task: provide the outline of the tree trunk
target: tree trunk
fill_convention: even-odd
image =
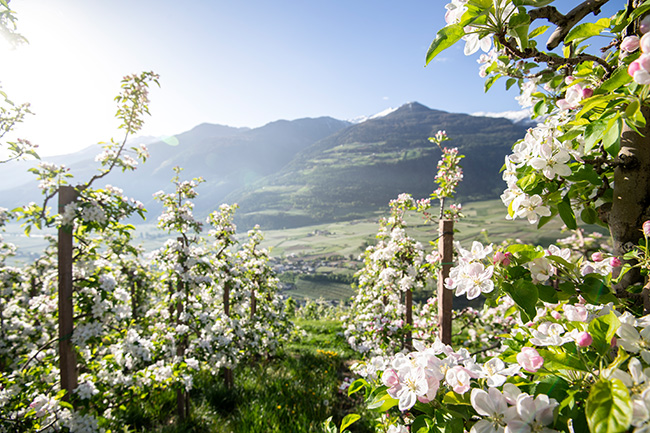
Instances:
[[[621,145],[614,174],[613,199],[612,206],[608,219],[610,230],[614,245],[614,252],[617,256],[621,256],[632,249],[642,237],[641,227],[644,221],[650,219],[650,108],[643,106],[642,111],[649,125],[640,130],[642,136],[624,124],[621,137]],[[627,299],[635,307],[643,307],[643,301],[640,294],[631,294],[626,290],[632,286],[644,283],[638,268],[634,268],[625,274],[619,283],[614,286],[618,299]]]

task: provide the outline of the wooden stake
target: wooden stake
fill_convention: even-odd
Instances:
[[[439,253],[442,266],[438,276],[437,287],[438,309],[439,337],[444,344],[451,345],[452,310],[452,302],[453,304],[452,292],[444,287],[444,281],[448,277],[453,261],[453,220],[441,220],[439,223]]]
[[[59,341],[59,357],[61,388],[66,391],[64,401],[70,401],[72,391],[77,387],[78,383],[76,357],[71,339],[74,327],[73,318],[73,235],[71,227],[66,228],[60,227],[58,231],[58,295]],[[59,190],[59,214],[63,214],[66,205],[73,203],[76,199],[76,190],[70,186],[61,186]]]
[[[251,288],[251,304],[250,315],[251,319],[255,316],[256,312],[256,300],[255,289],[254,284]]]
[[[187,393],[181,384],[177,390],[177,413],[181,422],[185,421],[189,416],[189,399]],[[176,325],[185,324],[181,319],[184,309],[183,303],[185,287],[182,281],[179,279],[177,286],[176,309]],[[180,359],[184,359],[186,342],[186,336],[177,337],[176,355]],[[183,237],[178,237],[177,240],[181,245],[185,246],[184,239]]]
[[[223,302],[224,306],[224,312],[226,316],[230,316],[229,301],[230,287],[228,282],[224,286]],[[224,381],[227,389],[232,389],[234,385],[233,371],[228,368],[224,368]]]
[[[410,289],[405,292],[405,305],[406,309],[405,314],[405,324],[408,330],[405,336],[405,347],[409,350],[413,350],[412,337],[412,327],[413,323],[412,310],[412,290]]]

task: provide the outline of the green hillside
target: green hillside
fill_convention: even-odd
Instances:
[[[401,192],[408,192],[417,198],[428,197],[435,188],[433,179],[441,151],[427,140],[439,130],[446,130],[452,140],[449,145],[457,147],[466,157],[463,162],[465,178],[458,190],[458,198],[464,201],[496,198],[504,189],[499,173],[505,155],[510,152],[512,144],[524,135],[524,128],[504,119],[484,118],[433,110],[416,103],[409,103],[387,116],[348,127],[314,144],[297,154],[289,164],[277,173],[268,176],[247,189],[235,192],[227,197],[228,201],[240,203],[238,222],[247,227],[257,223],[264,229],[288,228],[329,222],[353,220],[380,210]]]

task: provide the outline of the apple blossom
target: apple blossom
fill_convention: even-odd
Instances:
[[[563,326],[558,323],[544,322],[538,326],[538,328],[532,330],[532,337],[529,342],[537,346],[560,346],[569,341],[572,341],[570,337],[563,336],[565,330]]]
[[[543,199],[537,194],[529,197],[525,197],[520,203],[519,207],[515,214],[517,216],[527,218],[530,224],[536,224],[541,216],[550,216],[551,212],[549,207],[543,204]]]
[[[524,432],[543,432],[550,433],[555,431],[545,427],[554,422],[554,411],[559,403],[554,399],[548,397],[547,395],[541,394],[534,397],[527,394],[523,393],[518,396],[514,410],[509,413],[510,417],[505,430],[506,433]]]
[[[503,431],[505,416],[508,406],[506,399],[501,392],[494,388],[489,388],[488,392],[481,389],[472,389],[470,400],[472,406],[479,415],[487,418],[479,420],[471,429],[470,433],[496,432]]]
[[[591,260],[595,262],[599,262],[603,260],[604,257],[603,256],[602,252],[599,251],[594,253],[591,256]]]
[[[634,35],[633,36],[629,36],[625,37],[621,43],[620,48],[622,50],[630,53],[636,51],[640,46],[640,39],[638,36]]]
[[[639,29],[642,34],[648,33],[650,30],[650,16],[646,15],[641,21],[639,24]]]
[[[447,370],[445,377],[446,382],[454,391],[459,394],[463,394],[469,390],[471,384],[470,380],[471,378],[471,374],[469,370],[461,366],[457,365]]]
[[[516,357],[517,361],[522,368],[529,372],[533,373],[538,371],[542,367],[544,363],[544,359],[540,356],[536,349],[532,347],[523,347]]]
[[[561,99],[556,102],[557,106],[562,110],[568,110],[576,108],[580,105],[580,100],[591,97],[593,94],[593,90],[589,88],[584,88],[579,84],[574,84],[568,88],[565,94],[565,98]]]
[[[585,306],[580,304],[576,304],[572,305],[570,304],[566,304],[562,307],[566,316],[567,320],[572,321],[586,322],[588,317],[588,312]]]
[[[575,339],[576,344],[580,347],[586,347],[590,346],[593,342],[593,338],[592,337],[588,332],[584,331],[579,333],[578,333]]]
[[[621,323],[621,324],[617,331],[618,338],[616,344],[618,345],[626,351],[632,353],[640,353],[641,356],[646,363],[650,363],[650,343],[650,327],[643,328],[640,332],[633,326],[627,323]]]
[[[499,264],[506,267],[510,265],[510,261],[512,256],[512,253],[508,252],[504,252],[498,251],[494,254],[493,261],[494,264]]]

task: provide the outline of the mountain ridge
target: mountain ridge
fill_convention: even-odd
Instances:
[[[225,201],[240,203],[237,222],[247,228],[259,223],[265,228],[278,228],[357,218],[385,208],[389,200],[406,191],[419,198],[428,196],[434,188],[433,178],[440,150],[427,140],[439,130],[446,130],[452,140],[448,145],[460,148],[461,153],[469,153],[464,162],[466,178],[459,188],[459,200],[496,198],[503,188],[498,171],[513,142],[524,136],[525,128],[508,120],[448,112],[427,107],[417,102],[410,102],[356,124],[327,116],[275,121],[257,128],[239,128],[205,122],[175,136],[160,139],[149,145],[150,159],[134,172],[112,173],[105,178],[106,182],[123,188],[126,194],[144,202],[151,218],[159,214],[161,207],[151,196],[158,190],[170,191],[173,187],[169,182],[173,175],[172,166],[184,167],[181,178],[203,177],[206,182],[198,188],[195,210],[198,217],[205,216]],[[0,206],[12,208],[41,198],[34,181],[17,186],[0,190]],[[86,179],[95,171],[94,154],[98,146],[91,146],[78,153],[56,158],[59,164],[67,159],[77,179]]]

